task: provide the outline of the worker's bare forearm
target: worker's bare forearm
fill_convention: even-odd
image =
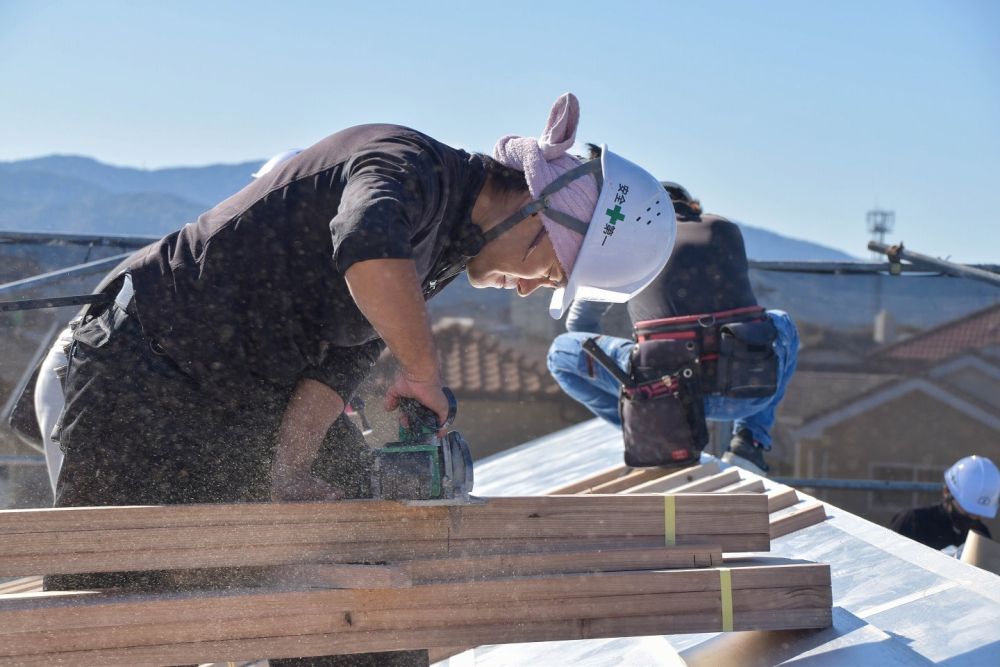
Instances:
[[[344,402],[336,392],[319,382],[306,378],[298,384],[286,408],[278,434],[278,441],[274,457],[274,474],[278,479],[299,475],[308,475],[327,431],[344,409]]]
[[[405,375],[412,380],[437,381],[439,377],[438,363],[421,284],[413,261],[406,259],[378,259],[359,262],[349,268],[345,276],[353,298],[364,315],[378,332],[400,364]]]

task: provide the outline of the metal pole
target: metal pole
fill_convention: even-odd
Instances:
[[[892,260],[902,259],[918,265],[933,269],[949,275],[980,280],[991,284],[1000,287],[1000,274],[939,259],[910,251],[903,248],[902,244],[890,246],[872,241],[867,244],[869,249],[886,255]]]
[[[795,261],[770,261],[749,259],[748,264],[751,269],[763,271],[814,274],[844,274],[848,275],[859,274],[879,274],[891,272],[893,265],[887,262],[845,261],[840,262],[803,260]],[[927,266],[912,264],[899,265],[900,270],[905,273],[940,274],[942,270]],[[1000,265],[972,265],[970,268],[978,268],[987,272],[1000,272]]]
[[[58,283],[70,277],[106,271],[133,254],[129,252],[94,261],[34,276],[0,285],[0,297],[16,294],[27,289]]]
[[[0,243],[41,244],[74,244],[100,246],[130,248],[137,249],[159,239],[159,237],[149,236],[140,236],[80,234],[53,232],[27,232],[11,230],[0,230]]]
[[[797,261],[776,261],[754,260],[750,259],[748,263],[750,268],[766,271],[793,272],[797,273],[840,274],[867,274],[889,272],[890,264],[886,262],[845,261],[839,262],[801,260]]]
[[[823,479],[772,477],[772,481],[790,486],[807,488],[849,490],[870,491],[890,491],[936,493],[940,493],[943,486],[943,483],[930,483],[877,480],[843,479]]]
[[[45,466],[46,462],[44,456],[21,455],[0,455],[0,466]]]

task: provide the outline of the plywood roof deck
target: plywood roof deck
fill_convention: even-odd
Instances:
[[[1000,665],[1000,637],[995,620],[1000,616],[1000,577],[960,562],[838,508],[741,470],[741,481],[762,480],[770,501],[772,536],[771,556],[804,559],[831,564],[833,580],[833,627],[818,631],[723,633],[592,640],[478,647],[440,663],[441,667],[487,667],[516,664],[575,665],[637,664],[670,666],[811,664],[904,665]],[[612,471],[621,461],[621,436],[617,430],[595,419],[477,463],[477,492],[482,494],[531,495],[553,490],[604,471],[603,485],[622,479]],[[717,463],[704,458],[713,475]]]

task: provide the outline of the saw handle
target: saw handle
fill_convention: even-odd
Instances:
[[[448,402],[448,415],[444,424],[438,424],[437,415],[431,410],[413,398],[400,398],[399,407],[406,419],[409,431],[414,434],[424,432],[435,433],[441,429],[453,425],[457,412],[457,400],[453,392],[447,387],[441,387]]]

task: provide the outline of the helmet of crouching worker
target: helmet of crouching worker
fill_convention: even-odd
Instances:
[[[486,241],[492,240],[529,216],[538,212],[567,278],[566,286],[556,289],[550,304],[550,315],[558,320],[575,299],[623,303],[645,288],[662,270],[670,257],[676,237],[676,218],[670,198],[658,179],[644,169],[602,146],[600,159],[584,162],[565,153],[573,145],[579,118],[579,103],[574,95],[566,92],[553,106],[541,138],[509,136],[501,139],[494,149],[494,158],[505,165],[524,172],[533,200],[486,233]]]
[[[952,497],[962,510],[971,515],[978,517],[995,518],[997,514],[998,502],[1000,495],[1000,472],[995,464],[988,458],[974,455],[962,458],[949,468],[944,475],[945,483]]]

